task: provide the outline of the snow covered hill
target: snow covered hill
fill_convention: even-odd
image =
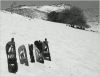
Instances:
[[[34,19],[35,18],[46,20],[47,20],[47,13],[36,9],[35,7],[28,7],[24,6],[24,7],[13,8],[13,10],[8,8],[8,9],[5,10],[12,12],[13,13],[14,13],[27,17]]]
[[[95,33],[77,29],[74,29],[65,25],[65,24],[51,22],[39,19],[32,19],[30,20],[29,18],[18,15],[13,13],[12,15],[11,13],[4,11],[0,11],[0,52],[0,77],[100,77],[100,37],[100,33]],[[35,40],[44,40],[44,38],[47,38],[49,42],[49,44],[51,56],[52,61],[45,61],[45,63],[43,64],[35,62],[36,63],[30,63],[29,57],[28,44],[30,43],[34,43]],[[16,47],[17,51],[18,71],[16,74],[9,73],[8,70],[7,65],[7,61],[5,47],[6,43],[13,37],[15,38]],[[19,62],[18,51],[18,47],[23,44],[25,44],[27,51],[29,65],[28,67],[20,64]]]
[[[30,18],[37,18],[47,20],[47,14],[52,11],[57,11],[57,12],[61,11],[65,9],[70,9],[70,6],[62,4],[60,5],[53,5],[49,6],[51,5],[37,6],[28,6],[22,5],[21,7],[21,5],[11,8],[7,8],[6,11],[10,11],[10,12],[19,14]]]

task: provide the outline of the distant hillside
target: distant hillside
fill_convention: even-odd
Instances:
[[[85,15],[87,19],[87,23],[91,26],[91,30],[98,31],[100,31],[100,24],[99,26],[100,22],[99,17],[99,12],[97,10],[100,8],[88,8],[83,10],[84,14]]]
[[[18,8],[9,9],[11,8],[6,9],[6,11],[10,11],[10,12],[19,14],[30,18],[36,18],[45,19],[46,20],[47,19],[47,15],[46,14],[48,13],[41,11],[40,11],[36,9],[32,8],[34,9],[26,8],[16,7]]]
[[[7,8],[6,11],[13,12],[11,13],[15,13],[31,18],[38,18],[46,20],[47,18],[47,13],[51,12],[52,11],[63,11],[61,10],[68,8],[66,9],[70,9],[70,6],[62,4],[60,5],[54,5],[48,6],[50,5],[40,6],[29,6],[21,5],[14,7]]]
[[[45,20],[49,19],[47,17],[47,15],[48,13],[54,11],[58,12],[63,10],[67,8],[67,9],[71,9],[69,8],[73,6],[70,5],[59,4],[57,5],[50,5],[36,6],[31,6],[21,5],[17,6],[12,9],[11,8],[7,8],[6,11],[10,11],[10,12],[19,14],[33,19],[33,18],[37,18]],[[87,20],[88,25],[89,25],[93,28],[97,29],[99,25],[99,21],[100,23],[99,19],[99,15],[98,8],[84,8],[86,9],[82,9]],[[97,31],[96,29],[95,31]]]
[[[88,9],[84,9],[84,13],[87,18],[88,21],[95,21],[99,22],[99,12],[97,10],[100,8],[94,8],[96,9],[92,8],[86,8]]]

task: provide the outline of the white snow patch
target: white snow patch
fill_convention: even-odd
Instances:
[[[56,6],[52,5],[53,6],[46,5],[44,6],[40,6],[42,7],[38,8],[38,10],[46,12],[57,11],[61,11],[65,9],[66,7],[66,9],[70,9],[70,6],[63,6],[65,5],[60,6]]]

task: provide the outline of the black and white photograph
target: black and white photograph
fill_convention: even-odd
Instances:
[[[100,9],[99,0],[0,0],[0,77],[100,77],[100,21],[100,17],[99,13]]]

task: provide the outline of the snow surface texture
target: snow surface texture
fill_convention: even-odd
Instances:
[[[0,25],[0,77],[100,77],[100,34],[98,33],[90,32],[82,30],[76,29],[69,27],[64,24],[51,22],[39,19],[31,19],[31,20],[25,17],[16,14],[12,14],[4,11],[2,12],[0,12],[0,18],[1,16]],[[28,47],[28,44],[33,43],[34,43],[35,40],[44,40],[45,37],[49,41],[49,45],[51,56],[52,61],[45,61],[45,63],[43,64],[35,62],[36,63],[30,63]],[[8,73],[7,60],[5,48],[6,43],[10,40],[13,36],[15,39],[18,65],[18,71],[16,74]],[[25,44],[27,51],[29,65],[28,67],[20,64],[19,62],[18,51],[18,47],[23,44]]]

